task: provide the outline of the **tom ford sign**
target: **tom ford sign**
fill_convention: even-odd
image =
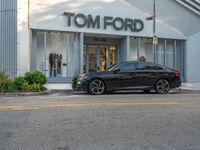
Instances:
[[[91,28],[95,29],[94,28],[98,29],[102,28],[101,25],[103,25],[103,28],[106,29],[110,26],[119,31],[122,30],[127,31],[129,30],[133,32],[138,32],[143,30],[144,26],[144,24],[142,20],[138,19],[124,18],[118,17],[104,16],[103,18],[99,15],[95,16],[82,14],[82,13],[75,14],[75,13],[68,12],[64,12],[64,14],[67,18],[67,25],[70,26],[72,25],[72,21],[77,27],[82,28],[84,27]],[[103,23],[100,22],[103,21]]]

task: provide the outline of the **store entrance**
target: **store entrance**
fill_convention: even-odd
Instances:
[[[86,73],[98,71],[104,71],[111,66],[115,65],[117,62],[117,47],[114,45],[84,45],[84,54],[83,58],[84,62],[83,63],[83,69],[84,73]]]

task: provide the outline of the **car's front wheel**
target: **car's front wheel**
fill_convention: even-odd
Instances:
[[[155,91],[159,94],[167,94],[168,93],[170,89],[170,85],[169,81],[168,81],[165,79],[162,79],[158,80],[155,86]]]
[[[105,91],[105,85],[103,81],[99,79],[95,79],[91,81],[89,85],[89,93],[95,95],[100,95],[104,93]]]

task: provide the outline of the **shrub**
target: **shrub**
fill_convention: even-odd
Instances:
[[[4,75],[6,74],[2,72],[0,72],[0,85],[3,85],[7,83],[9,79],[8,76]]]
[[[44,72],[36,71],[32,73],[29,72],[25,74],[25,79],[28,83],[30,85],[34,84],[34,83],[42,85],[44,85],[47,81],[46,76],[42,73]]]
[[[5,75],[5,73],[0,72],[0,93],[13,92],[15,91],[15,87],[13,81],[9,79],[9,77]]]
[[[18,76],[20,77],[15,78],[14,83],[17,90],[22,91],[24,90],[24,85],[26,81],[24,77]]]
[[[8,84],[7,85],[5,93],[6,92],[15,92],[16,90],[14,83],[12,80],[9,80]]]
[[[27,91],[38,92],[44,90],[45,90],[43,86],[42,85],[46,83],[47,80],[45,76],[42,72],[38,71],[31,73],[30,72],[26,73],[25,77],[20,76],[16,78],[15,79],[14,81],[10,80],[5,74],[0,72],[0,93],[5,93],[18,91],[23,92],[29,92]]]
[[[39,84],[33,83],[35,84],[30,85],[30,90],[33,92],[40,92],[42,88],[43,87]]]
[[[31,88],[27,81],[25,81],[23,85],[23,91],[30,91],[31,89]]]

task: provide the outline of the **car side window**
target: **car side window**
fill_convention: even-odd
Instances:
[[[118,66],[118,67],[120,70],[120,72],[133,72],[134,70],[134,63],[133,62],[129,62],[127,63],[123,63]]]
[[[155,66],[157,67],[157,70],[163,70],[165,69],[159,66]]]
[[[138,62],[137,65],[137,70],[158,70],[157,66],[151,63]]]

